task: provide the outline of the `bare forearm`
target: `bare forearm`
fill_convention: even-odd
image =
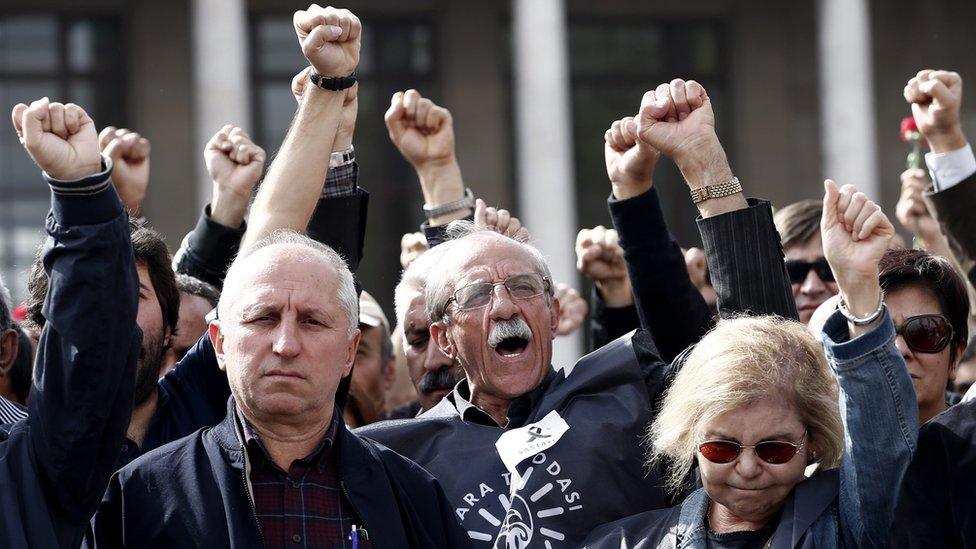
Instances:
[[[310,86],[278,154],[271,166],[252,207],[251,222],[243,243],[243,250],[273,231],[282,228],[304,231],[313,212],[325,181],[329,160],[339,123],[345,91],[330,91]]]

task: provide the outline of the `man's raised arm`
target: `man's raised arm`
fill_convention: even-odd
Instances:
[[[244,238],[243,250],[277,229],[281,228],[304,232],[314,211],[328,171],[330,155],[322,151],[332,151],[342,116],[342,109],[347,93],[346,87],[336,91],[309,84],[305,89],[297,114],[276,158],[272,164],[252,208],[249,228]],[[300,10],[295,13],[294,24],[304,54],[312,66],[315,79],[341,88],[343,79],[353,74],[359,61],[361,26],[359,19],[349,11],[312,5],[308,10]]]
[[[110,181],[112,166],[108,156],[101,155],[93,120],[78,105],[51,103],[45,98],[28,105],[21,104],[13,109],[14,126],[35,163],[42,169],[52,191],[52,207],[46,226],[49,237],[42,262],[50,281],[43,312],[46,322],[39,341],[28,419],[13,428],[6,443],[4,459],[21,477],[9,479],[18,496],[24,537],[4,527],[2,546],[54,546],[78,546],[89,518],[93,514],[117,462],[132,409],[135,368],[141,345],[136,320],[139,286],[132,250],[127,216]],[[45,509],[38,509],[37,495],[32,489],[39,480]],[[17,516],[18,510],[4,507],[6,517]]]

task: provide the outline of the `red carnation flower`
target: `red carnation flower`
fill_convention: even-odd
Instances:
[[[902,119],[900,126],[900,134],[902,141],[909,142],[920,137],[920,133],[916,124],[914,117],[910,116]]]

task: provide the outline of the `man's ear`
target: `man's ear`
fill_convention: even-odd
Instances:
[[[457,351],[455,345],[449,338],[447,323],[442,320],[430,324],[429,331],[431,339],[440,349],[440,351],[453,360],[457,359]]]
[[[552,301],[550,307],[550,319],[551,333],[552,339],[555,339],[558,327],[559,321],[560,302],[556,296],[552,296]]]
[[[349,375],[354,364],[358,349],[362,333],[362,330],[357,328],[354,332],[347,345],[347,356],[343,366],[342,377],[345,377]]]
[[[170,349],[172,345],[174,336],[174,331],[171,327],[167,326],[165,329],[164,334],[163,345],[163,349],[166,350]]]
[[[226,372],[226,369],[224,361],[224,352],[223,348],[224,336],[221,330],[220,320],[214,319],[208,325],[208,334],[211,342],[214,348],[218,366],[220,370]]]
[[[17,331],[13,329],[9,329],[0,334],[0,376],[7,376],[16,360],[19,349],[19,339]]]

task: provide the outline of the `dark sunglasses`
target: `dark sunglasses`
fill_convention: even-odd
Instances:
[[[803,282],[806,278],[810,270],[813,269],[821,280],[828,282],[834,282],[834,276],[826,259],[822,257],[813,262],[809,262],[801,260],[786,260],[786,264],[788,275],[792,284],[798,284]]]
[[[942,351],[952,339],[954,331],[947,317],[939,314],[928,314],[909,317],[904,323],[895,328],[896,333],[901,335],[908,347],[917,352],[926,353],[937,353]]]
[[[758,458],[769,464],[783,464],[789,462],[799,452],[803,449],[805,442],[806,430],[803,436],[795,443],[784,441],[765,441],[752,445],[743,445],[737,442],[725,440],[708,440],[700,443],[698,449],[702,456],[714,464],[727,464],[736,460],[744,448],[753,448]]]

